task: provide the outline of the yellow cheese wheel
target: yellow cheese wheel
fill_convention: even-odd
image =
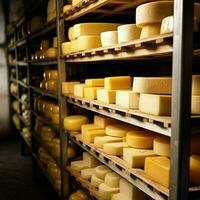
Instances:
[[[56,80],[48,80],[46,83],[46,90],[51,91],[58,91],[58,81]]]
[[[68,37],[70,41],[73,40],[77,39],[76,38],[74,35],[74,27],[70,27],[68,30]]]
[[[71,40],[70,45],[70,53],[73,53],[78,52],[78,41],[76,38],[75,40]]]
[[[47,72],[48,78],[48,80],[57,80],[58,78],[58,70],[50,70]]]
[[[102,32],[101,35],[101,41],[102,47],[107,47],[112,46],[118,44],[118,38],[117,31],[105,31],[107,32]]]
[[[53,48],[49,48],[46,52],[46,54],[45,54],[47,58],[56,58],[57,56],[57,49],[52,47]]]
[[[59,114],[59,106],[55,104],[53,104],[52,109],[52,114]]]
[[[156,24],[152,23],[154,24],[150,24],[143,26],[140,37],[140,39],[143,39],[155,36],[160,34],[161,23],[154,23]]]
[[[46,89],[46,81],[44,79],[40,84],[40,88],[42,89]]]
[[[65,55],[72,53],[71,52],[71,42],[65,42],[63,43],[62,44],[62,54]]]
[[[154,140],[153,145],[153,149],[156,154],[161,156],[170,157],[170,139],[167,137],[161,136],[163,137],[156,137]]]
[[[51,117],[53,123],[59,125],[60,120],[59,119],[59,114],[52,114]]]

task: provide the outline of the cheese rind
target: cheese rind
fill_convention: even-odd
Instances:
[[[88,87],[90,86],[84,88],[84,98],[90,99],[93,100],[97,99],[97,90],[101,88],[99,87]]]
[[[116,95],[116,91],[115,90],[99,89],[97,91],[97,100],[104,103],[109,104],[114,104],[115,102]]]
[[[98,148],[103,148],[103,146],[105,143],[109,143],[122,142],[123,140],[123,138],[114,137],[110,136],[103,136],[99,137],[95,137],[94,142],[94,146]]]
[[[98,178],[94,173],[91,178],[91,185],[93,185],[95,187],[100,187],[98,186],[104,182],[104,180],[99,178]]]
[[[111,199],[112,195],[117,193],[119,192],[119,188],[114,188],[110,187],[105,183],[103,183],[99,185],[99,191],[98,189],[99,195],[102,199],[109,200]]]
[[[95,168],[85,168],[87,169],[82,169],[81,172],[81,176],[82,178],[87,180],[91,179],[92,175],[94,174]]]
[[[200,113],[200,96],[192,96],[191,110],[191,114],[195,115],[199,115]]]
[[[72,81],[74,82],[62,82],[62,93],[63,95],[68,94],[74,94],[74,86],[78,84],[80,84],[80,82],[76,81]]]
[[[122,156],[123,154],[123,148],[125,145],[125,143],[123,142],[118,142],[114,143],[105,143],[103,146],[103,150],[106,154],[116,156]]]
[[[105,31],[107,32],[102,32],[101,35],[101,41],[102,47],[107,47],[112,46],[118,44],[118,36],[117,31]]]
[[[95,168],[95,173],[96,177],[100,178],[100,179],[104,180],[107,173],[111,172],[111,171],[107,166],[103,165],[99,165],[99,166]]]
[[[84,96],[84,88],[89,87],[84,84],[75,84],[74,87],[74,96],[80,97],[83,98]]]
[[[104,79],[97,78],[99,79],[86,79],[85,82],[86,85],[92,87],[103,87],[104,85]]]
[[[155,153],[156,154],[161,156],[170,157],[170,139],[167,137],[161,136],[163,137],[156,137],[154,140],[153,145],[153,149]]]
[[[191,184],[196,186],[199,185],[200,185],[200,167],[199,169],[200,163],[200,156],[198,155],[194,155],[190,156],[190,182]]]
[[[155,35],[159,35],[160,34],[160,30],[161,24],[159,23],[154,23],[156,24],[151,24],[145,25],[142,29],[140,37],[140,39],[143,39],[155,36]]]
[[[109,172],[111,173],[107,173],[105,177],[105,184],[106,184],[110,187],[115,188],[119,188],[119,186],[120,176],[114,172]]]

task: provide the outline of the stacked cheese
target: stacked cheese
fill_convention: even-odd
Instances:
[[[47,12],[47,22],[49,22],[56,18],[56,1],[54,0],[50,0],[48,1]]]
[[[62,51],[63,55],[65,55],[76,52],[80,51],[89,50],[94,48],[101,47],[101,41],[100,36],[101,32],[107,31],[111,31],[116,30],[118,25],[117,24],[107,23],[80,23],[82,24],[77,24],[72,27],[69,28],[68,33],[68,37],[70,41],[71,42],[64,42],[62,45]]]

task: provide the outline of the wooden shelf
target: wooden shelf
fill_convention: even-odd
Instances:
[[[57,65],[58,64],[57,59],[48,59],[50,60],[46,60],[32,61],[28,61],[29,64],[36,66],[44,66],[53,65]]]
[[[32,86],[30,86],[30,90],[31,89],[35,92],[41,95],[53,98],[54,99],[58,99],[58,93],[52,91],[48,91],[43,89]]]

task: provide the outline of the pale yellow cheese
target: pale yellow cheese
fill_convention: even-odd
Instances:
[[[81,36],[90,35],[100,35],[101,32],[110,31],[116,30],[118,25],[119,24],[105,23],[83,23],[79,24],[76,24],[74,27],[74,37],[77,38]]]
[[[121,106],[119,107],[130,109],[128,108],[133,109],[138,109],[139,107],[139,95],[140,97],[139,93],[136,93],[132,91],[126,90],[128,91],[123,91],[120,90],[116,91],[116,105]]]
[[[156,24],[151,24],[145,25],[142,29],[140,37],[140,39],[143,39],[155,36],[155,35],[159,35],[160,33],[161,24],[159,23],[154,23]]]
[[[83,160],[88,164],[88,168],[98,167],[96,166],[100,165],[100,162],[95,158],[93,156],[86,152],[83,152]]]
[[[53,123],[58,125],[59,123],[59,114],[52,114],[51,117]]]
[[[49,47],[49,40],[42,40],[40,44],[40,50],[47,50]]]
[[[71,40],[70,45],[70,53],[74,53],[78,51],[78,41],[76,38],[75,40]]]
[[[109,172],[111,173],[107,173],[105,177],[105,184],[106,184],[110,187],[115,188],[119,188],[119,185],[120,177],[117,173],[113,172]]]
[[[124,25],[118,26],[117,31],[118,29],[118,41],[119,45],[121,43],[127,42],[138,39],[140,38],[141,28],[137,27],[135,24],[126,24]]]
[[[62,53],[63,55],[67,55],[71,53],[71,42],[63,42],[61,47],[62,49]]]
[[[83,169],[88,168],[88,163],[84,161],[80,160],[82,161],[72,161],[70,167],[75,170],[80,171]]]
[[[46,83],[46,90],[51,91],[58,91],[58,81],[56,80],[48,80]]]
[[[68,38],[71,42],[71,40],[75,40],[76,38],[74,35],[74,27],[70,27],[68,30]]]
[[[171,95],[158,95],[144,94],[140,94],[139,106],[139,110],[142,112],[149,114],[163,116],[170,116],[171,114]]]
[[[85,87],[84,90],[84,98],[91,99],[89,100],[93,100],[97,99],[97,90],[102,88],[100,87],[93,87],[87,86],[89,87]]]
[[[95,168],[95,173],[96,177],[102,180],[104,180],[107,173],[111,172],[111,171],[107,166],[103,165],[99,165],[99,166]]]
[[[152,2],[143,4],[137,7],[136,10],[136,24],[140,26],[144,26],[148,24],[156,23],[160,23],[161,22],[163,18],[173,15],[173,2],[171,1],[155,1],[157,2]]]
[[[200,156],[198,155],[193,155],[191,156],[190,157],[190,181],[193,186],[196,185],[194,186],[199,186],[200,184],[200,166],[199,168],[200,164]]]
[[[63,13],[67,13],[68,11],[72,9],[72,5],[65,5],[63,8]]]
[[[102,47],[107,47],[112,46],[118,44],[118,38],[117,31],[105,31],[107,32],[102,32],[101,35],[101,41]]]
[[[74,96],[83,98],[84,96],[84,88],[89,87],[84,84],[75,84],[74,87]]]
[[[139,93],[154,94],[171,94],[172,92],[172,78],[170,77],[134,77],[133,84],[133,92]]]
[[[95,48],[101,47],[101,40],[99,35],[91,35],[87,36],[82,36],[78,37],[77,41],[77,45],[78,51],[82,51],[89,50]]]
[[[145,174],[151,178],[154,181],[165,187],[169,188],[170,170],[170,160],[168,158],[164,157],[156,156],[158,157],[147,157],[145,160],[145,166],[144,171],[145,169]]]
[[[58,70],[49,70],[48,73],[48,80],[58,80]]]
[[[163,136],[161,137],[156,137],[154,140],[153,145],[153,149],[155,153],[156,154],[161,156],[170,157],[170,138]]]
[[[129,89],[131,88],[131,84],[132,78],[129,76],[117,76],[115,77],[106,77],[104,80],[104,88],[108,90],[118,90]]]
[[[52,47],[47,50],[46,51],[45,56],[48,58],[56,58],[57,56],[57,49]]]
[[[81,0],[72,0],[72,6],[75,6],[81,2]]]
[[[83,141],[90,143],[94,143],[94,138],[98,136],[105,136],[105,130],[101,129],[103,130],[100,129],[96,129],[98,130],[88,130],[84,132],[86,133],[82,134],[82,137]]]
[[[110,187],[105,183],[103,183],[99,185],[99,189],[98,191],[100,198],[107,200],[110,200],[113,194],[115,194],[119,192],[119,188],[114,188]]]
[[[120,193],[115,193],[117,194],[112,195],[111,200],[123,200],[121,199],[125,200],[129,200],[128,197],[127,199],[125,195],[124,197],[124,195]],[[131,200],[131,199],[130,198],[130,200]]]
[[[135,131],[128,132],[127,135],[126,140],[127,146],[140,149],[153,149],[153,141],[155,137],[155,135],[151,133],[153,132],[144,131],[140,131],[134,130]]]
[[[103,87],[104,85],[104,79],[99,78],[97,79],[86,79],[85,82],[86,85],[92,87]]]
[[[110,104],[114,104],[115,102],[116,95],[116,91],[115,90],[99,89],[97,91],[97,100],[104,103]]]
[[[95,137],[94,142],[94,146],[98,148],[103,148],[103,145],[107,143],[109,143],[122,142],[123,140],[123,138],[118,137],[106,136],[103,136],[99,137]]]
[[[102,128],[94,124],[85,124],[81,126],[81,133],[84,134],[88,131],[95,130],[104,130],[104,128]]]
[[[74,86],[78,84],[80,84],[80,82],[76,81],[72,81],[74,82],[62,82],[62,93],[63,95],[68,94],[74,94]]]
[[[156,154],[153,150],[145,149],[128,148],[123,148],[123,160],[127,162],[128,163],[130,167],[137,168],[144,168],[145,158],[148,157],[156,156]]]
[[[192,96],[191,109],[191,114],[194,115],[199,115],[200,113],[200,96]]]
[[[81,127],[83,124],[87,124],[89,123],[89,119],[85,116],[79,115],[74,115],[66,117],[64,119],[64,126],[65,130],[72,131],[81,131]]]
[[[92,175],[94,174],[95,168],[85,168],[87,169],[82,169],[81,172],[81,176],[82,178],[87,180],[91,179]]]
[[[91,185],[95,187],[100,187],[98,186],[104,182],[104,180],[99,178],[98,178],[94,173],[91,178]]]
[[[192,95],[196,96],[200,96],[200,75],[193,75],[192,78]]]
[[[123,148],[125,145],[125,143],[123,142],[118,142],[114,143],[105,143],[103,146],[103,150],[106,154],[116,156],[122,156],[123,154]]]
[[[117,123],[117,120],[107,117],[100,115],[95,115],[94,118],[94,124],[102,128],[104,128],[109,125],[116,123]]]

